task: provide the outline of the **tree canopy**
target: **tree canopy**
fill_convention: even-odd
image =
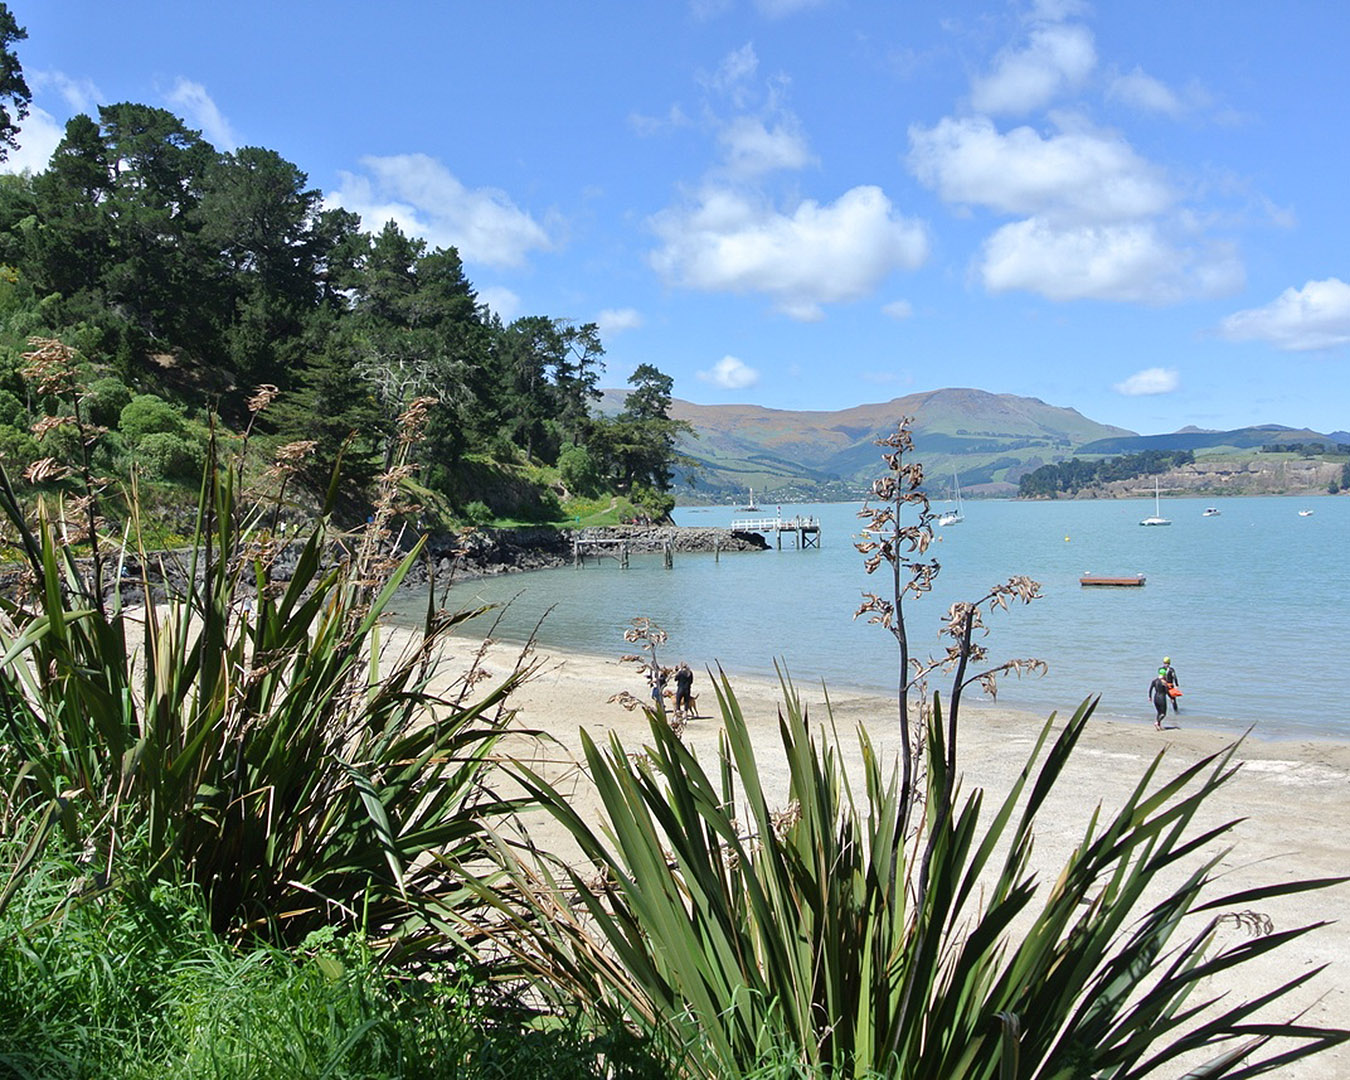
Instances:
[[[169,110],[123,101],[71,119],[44,172],[0,179],[0,357],[0,390],[24,406],[0,425],[0,460],[13,472],[60,448],[27,432],[53,404],[32,397],[18,373],[29,336],[59,339],[82,353],[90,380],[114,380],[130,398],[151,393],[193,420],[174,439],[203,438],[209,411],[241,425],[257,386],[276,387],[278,401],[261,420],[274,440],[313,443],[308,480],[321,485],[340,456],[358,484],[389,468],[399,417],[414,401],[428,409],[425,482],[454,504],[465,491],[461,471],[474,461],[551,469],[567,451],[573,470],[584,453],[589,489],[664,494],[670,489],[677,438],[689,427],[669,417],[672,381],[650,364],[639,364],[624,412],[608,419],[595,414],[605,350],[597,325],[538,313],[504,322],[480,300],[455,247],[432,248],[391,221],[366,223],[343,209],[327,209],[303,170],[272,149],[251,146],[223,153]],[[30,96],[12,45],[26,36],[0,2],[0,155],[14,144],[14,118],[23,116]],[[99,439],[109,469],[130,469],[132,439],[113,422]]]

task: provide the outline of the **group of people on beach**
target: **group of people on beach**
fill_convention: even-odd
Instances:
[[[673,705],[675,717],[682,719],[696,717],[696,700],[692,694],[693,672],[687,662],[681,662],[672,670],[654,666],[648,675],[653,706],[660,706],[668,680],[672,673],[675,685]]]
[[[1178,699],[1181,695],[1178,678],[1169,656],[1165,656],[1162,663],[1148,688],[1148,695],[1152,700],[1156,713],[1155,726],[1156,730],[1162,730],[1167,711],[1169,700],[1174,713],[1179,712]]]

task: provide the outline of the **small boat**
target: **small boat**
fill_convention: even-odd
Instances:
[[[756,512],[761,509],[756,502],[754,495],[753,488],[749,490],[749,499],[746,505],[740,508],[741,511]]]
[[[1304,517],[1309,517],[1313,515],[1314,511],[1311,509],[1303,509],[1298,511],[1299,516]]]
[[[1202,517],[1212,517],[1219,516],[1221,512],[1218,508],[1212,507],[1207,507],[1202,513]]]
[[[962,505],[958,477],[954,471],[953,480],[956,508],[942,513],[938,518],[939,526],[946,527],[962,523],[964,519],[962,513]]]
[[[1154,515],[1142,519],[1139,524],[1143,526],[1170,526],[1171,522],[1169,519],[1163,518],[1160,514],[1158,481],[1155,476],[1155,511]]]
[[[1085,573],[1080,579],[1080,586],[1087,587],[1143,587],[1146,580],[1142,573],[1132,577],[1100,576]]]

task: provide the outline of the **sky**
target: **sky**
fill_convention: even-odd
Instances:
[[[606,353],[602,386],[621,386],[641,362],[673,376],[675,396],[694,402],[828,411],[951,386],[1025,395],[1145,434],[1275,423],[1327,432],[1350,429],[1350,10],[1342,1],[1199,0],[919,2],[908,0],[614,0],[509,2],[278,0],[8,0],[28,39],[16,45],[34,100],[6,169],[42,170],[69,117],[123,100],[169,108],[221,150],[266,146],[298,166],[327,202],[358,213],[371,232],[391,219],[432,247],[457,247],[478,296],[504,320],[537,314],[599,324]]]

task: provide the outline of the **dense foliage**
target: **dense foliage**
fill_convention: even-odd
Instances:
[[[1019,485],[1019,495],[1023,497],[1055,497],[1062,493],[1070,494],[1105,483],[1159,474],[1180,466],[1194,463],[1194,453],[1188,450],[1158,451],[1154,450],[1094,461],[1074,457],[1066,461],[1044,465],[1022,476]]]
[[[391,459],[396,418],[416,399],[435,398],[429,420],[425,482],[454,513],[482,492],[466,494],[458,474],[468,459],[555,467],[565,450],[588,461],[580,481],[590,488],[630,496],[653,492],[652,511],[662,512],[675,457],[669,408],[670,380],[646,364],[629,379],[636,402],[615,419],[593,413],[605,351],[596,324],[534,314],[505,323],[477,296],[456,248],[432,248],[388,222],[372,222],[368,232],[354,213],[327,207],[302,171],[273,150],[253,146],[222,153],[169,111],[126,101],[71,118],[45,172],[0,178],[0,460],[15,474],[45,456],[67,461],[73,448],[30,434],[52,405],[25,393],[18,358],[33,335],[60,339],[86,356],[102,402],[122,395],[136,408],[130,416],[102,408],[101,469],[124,476],[136,457],[149,481],[179,481],[199,469],[208,409],[233,424],[243,421],[245,400],[260,385],[276,386],[282,397],[266,423],[278,442],[314,441],[314,451],[303,477],[318,491],[341,453],[349,476],[363,486]],[[0,94],[21,116],[28,94],[11,43],[25,36],[0,4]],[[495,511],[561,517],[556,501],[502,498],[481,499]],[[9,114],[0,106],[0,153],[13,133]]]

